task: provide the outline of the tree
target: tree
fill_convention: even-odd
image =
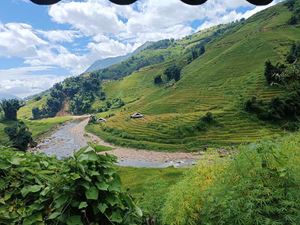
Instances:
[[[72,100],[70,102],[70,111],[75,114],[78,115],[82,114],[87,113],[90,108],[92,103],[92,99],[90,97],[82,95],[83,94],[76,94]]]
[[[287,57],[287,62],[291,64],[296,62],[298,58],[299,60],[300,56],[300,43],[294,43],[291,48],[290,52]]]
[[[161,75],[157,75],[154,79],[154,84],[161,84],[163,81]]]
[[[4,115],[5,119],[10,120],[17,120],[17,112],[22,106],[21,102],[19,100],[15,99],[12,99],[8,100],[3,100],[0,104],[1,107],[4,113]]]
[[[41,110],[37,107],[34,107],[32,110],[32,117],[35,121],[35,119],[40,119],[42,115],[42,114]]]
[[[16,122],[13,126],[5,128],[5,132],[8,136],[12,144],[12,147],[25,151],[28,147],[29,144],[33,144],[34,143],[32,137],[32,135],[27,126],[22,121],[20,122]]]
[[[264,74],[266,79],[268,83],[269,84],[276,83],[280,83],[282,82],[281,79],[280,80],[282,74],[286,68],[287,67],[283,64],[278,63],[274,66],[269,59],[265,64],[265,70]]]
[[[181,77],[181,68],[178,66],[174,64],[173,64],[164,71],[164,73],[167,77],[169,81],[170,80],[174,79],[175,81],[179,81]]]

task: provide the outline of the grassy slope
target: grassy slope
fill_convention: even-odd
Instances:
[[[159,169],[128,168],[121,167],[118,169],[121,177],[123,186],[125,190],[129,190],[129,192],[138,201],[138,205],[141,207],[145,214],[152,216],[159,217],[159,213],[165,201],[166,195],[171,187],[171,186],[175,184],[180,180],[187,169],[177,169],[173,168]]]
[[[108,120],[106,126],[119,130],[121,132],[104,132],[99,125],[90,126],[88,129],[108,140],[118,144],[135,146],[143,148],[176,150],[181,149],[191,150],[196,149],[205,144],[228,145],[254,141],[262,137],[270,137],[276,135],[282,135],[283,131],[279,128],[264,123],[243,111],[243,103],[251,96],[256,95],[263,99],[268,99],[280,93],[279,89],[268,87],[265,82],[263,74],[264,62],[268,59],[274,61],[283,60],[292,42],[300,40],[300,27],[285,25],[291,15],[287,8],[280,4],[257,14],[242,24],[237,25],[228,32],[207,45],[205,54],[184,68],[181,80],[174,86],[170,88],[154,86],[153,81],[154,77],[164,71],[168,63],[161,64],[145,68],[121,80],[108,82],[103,87],[109,98],[122,97],[128,104],[122,110],[114,111],[116,115]],[[213,112],[217,119],[223,126],[210,129],[208,132],[196,133],[181,137],[176,136],[176,130],[182,126],[190,126],[196,123],[200,116],[208,111]],[[129,115],[136,110],[146,115],[145,119],[137,120],[128,119]],[[188,49],[190,43],[202,34],[198,34],[188,39],[181,40],[177,43]]]

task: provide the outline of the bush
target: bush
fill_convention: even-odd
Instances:
[[[171,189],[167,196],[167,199],[164,206],[162,210],[162,224],[167,225],[197,225],[196,220],[198,219],[198,215],[197,211],[203,207],[204,198],[203,197],[203,193],[213,185],[217,175],[223,171],[227,167],[225,161],[220,159],[216,161],[214,157],[211,157],[206,159],[202,159],[196,167],[188,171],[184,179],[174,186]]]
[[[20,150],[24,150],[23,151],[27,150],[29,144],[34,144],[32,137],[32,135],[28,128],[24,123],[24,122],[21,121],[16,123],[10,127],[6,127],[4,131],[8,136],[10,140],[11,144],[11,146]]]
[[[157,75],[154,79],[154,84],[161,84],[163,81],[161,75]]]
[[[0,162],[0,224],[32,224],[87,225],[92,224],[107,225],[111,224],[134,225],[137,220],[142,216],[140,211],[129,196],[121,190],[120,178],[113,166],[115,160],[112,156],[102,155],[98,155],[93,149],[90,148],[80,151],[75,154],[73,158],[62,160],[58,160],[54,158],[50,158],[44,155],[16,152],[6,149],[1,149]]]
[[[289,137],[281,143],[277,144],[273,142],[264,142],[247,146],[241,149],[240,153],[233,160],[229,160],[225,163],[209,163],[206,165],[200,164],[180,183],[174,187],[170,194],[163,211],[163,216],[164,224],[173,225],[219,225],[238,224],[249,225],[258,224],[262,225],[273,224],[300,224],[300,157],[299,140]]]
[[[208,126],[216,125],[218,124],[214,117],[213,118],[213,114],[211,112],[207,112],[209,113],[206,113],[206,115],[200,118],[195,127],[198,131],[205,131],[210,127]]]

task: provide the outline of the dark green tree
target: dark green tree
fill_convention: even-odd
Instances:
[[[12,99],[8,100],[2,100],[0,104],[0,106],[2,109],[4,113],[4,118],[8,120],[17,120],[17,112],[22,106],[21,102],[19,100],[15,99]]]
[[[154,79],[154,84],[161,84],[163,81],[161,75],[157,75]]]
[[[38,107],[34,107],[32,110],[32,119],[37,120],[35,119],[40,119],[42,117],[42,113],[40,109]]]
[[[170,66],[164,71],[164,73],[167,77],[169,81],[170,80],[174,79],[175,81],[179,81],[181,77],[181,68],[178,66],[174,64]]]
[[[5,128],[5,132],[8,136],[10,140],[12,147],[16,148],[20,150],[25,151],[28,147],[29,144],[33,144],[34,143],[32,137],[32,135],[27,126],[21,121],[17,122],[13,125],[13,126]]]
[[[291,64],[296,62],[300,57],[300,43],[294,43],[291,48],[290,51],[290,52],[287,57],[287,62]]]

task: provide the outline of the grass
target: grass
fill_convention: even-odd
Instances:
[[[37,101],[34,99],[32,99],[26,102],[25,106],[22,107],[18,112],[18,117],[22,119],[28,119],[32,118],[32,109],[36,107],[41,109],[46,103],[47,97],[47,95],[46,95],[41,98],[41,99]]]
[[[291,15],[287,8],[280,4],[257,14],[246,21],[232,26],[222,35],[206,45],[206,51],[204,55],[194,61],[183,69],[181,80],[171,87],[153,85],[153,78],[162,73],[170,63],[170,60],[157,65],[144,68],[120,80],[105,82],[103,87],[108,98],[120,98],[127,103],[123,108],[97,115],[101,117],[112,112],[116,115],[111,117],[104,126],[96,125],[91,125],[86,129],[110,142],[120,145],[131,146],[140,148],[175,151],[179,150],[194,151],[207,145],[228,146],[258,141],[261,137],[270,138],[283,135],[284,131],[279,127],[258,120],[255,116],[245,113],[243,108],[246,100],[253,96],[267,100],[281,93],[281,88],[270,87],[266,84],[263,73],[265,60],[269,59],[274,62],[283,60],[291,45],[295,41],[300,41],[300,27],[286,25]],[[212,112],[222,126],[210,128],[207,132],[194,132],[178,135],[179,130],[183,127],[192,127],[206,112]],[[183,55],[186,50],[204,38],[209,36],[212,32],[205,32],[196,34],[179,41],[171,48]],[[145,119],[133,120],[129,119],[129,115],[135,112],[140,112],[145,115]]]
[[[178,169],[173,168],[159,169],[133,168],[119,167],[118,171],[121,177],[122,182],[124,189],[129,191],[130,194],[134,197],[146,216],[149,216],[159,218],[160,216],[160,210],[163,206],[166,198],[166,195],[171,187],[179,181],[180,181],[184,174],[188,169]]]
[[[108,146],[98,145],[100,144],[89,143],[90,146],[94,149],[95,149],[96,152],[102,152],[109,151],[113,150],[113,148]]]
[[[72,119],[68,116],[65,117],[61,117],[49,118],[38,120],[23,120],[27,126],[28,126],[30,131],[31,131],[34,138],[37,138],[46,133],[49,132],[59,125],[60,125]]]

